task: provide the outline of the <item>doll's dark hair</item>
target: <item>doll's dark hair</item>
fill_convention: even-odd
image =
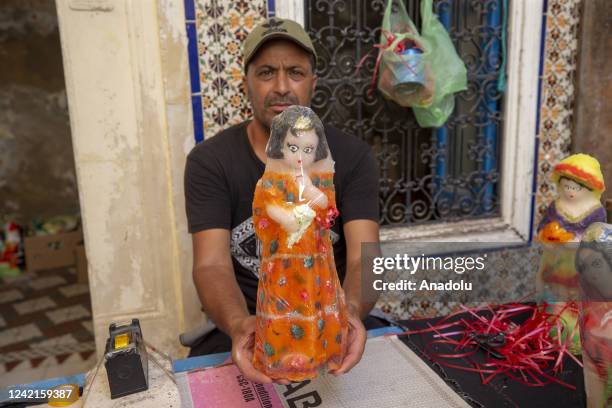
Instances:
[[[299,137],[300,132],[314,129],[318,139],[317,146],[315,150],[315,162],[326,158],[328,154],[328,148],[324,132],[323,124],[316,114],[310,108],[297,105],[292,105],[273,119],[271,127],[270,138],[266,152],[267,156],[274,159],[280,159],[284,158],[282,147],[288,131],[295,136]],[[308,124],[307,128],[298,125],[298,121],[302,124]]]

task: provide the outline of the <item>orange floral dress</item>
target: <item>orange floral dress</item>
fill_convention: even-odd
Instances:
[[[346,351],[348,327],[346,304],[335,266],[329,228],[337,214],[332,173],[311,174],[312,183],[326,195],[328,200],[327,208],[315,207],[316,216],[298,241],[291,245],[287,245],[288,233],[275,221],[268,216],[266,209],[270,204],[289,210],[303,203],[298,202],[298,186],[291,174],[267,171],[257,183],[253,205],[253,221],[256,233],[261,243],[260,270],[257,303],[257,322],[254,354],[253,361],[255,368],[272,378],[299,381],[316,377],[319,372],[339,367]]]

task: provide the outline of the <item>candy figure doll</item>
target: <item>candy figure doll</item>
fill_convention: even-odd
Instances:
[[[581,243],[576,255],[576,269],[579,273],[581,306],[580,313],[580,326],[587,406],[600,408],[612,406],[612,224],[596,223],[588,228]]]
[[[273,120],[270,137],[266,150],[267,159],[265,172],[256,187],[253,205],[253,222],[261,246],[255,345],[253,361],[256,368],[272,378],[299,381],[315,377],[321,372],[339,367],[346,351],[348,330],[347,311],[343,292],[336,272],[329,229],[337,215],[333,180],[334,164],[328,148],[321,121],[308,107],[291,106]]]
[[[566,329],[566,333],[573,333],[572,352],[580,353],[579,330],[575,328],[577,324],[578,310],[577,304],[570,302],[578,299],[578,276],[575,269],[575,256],[576,248],[585,231],[593,222],[606,222],[606,214],[600,200],[601,195],[605,188],[599,162],[591,156],[584,154],[575,154],[564,159],[554,167],[553,178],[559,192],[558,198],[548,207],[538,227],[538,239],[544,247],[537,279],[537,287],[540,299],[550,303],[553,312],[560,313]],[[570,301],[569,305],[561,301]]]

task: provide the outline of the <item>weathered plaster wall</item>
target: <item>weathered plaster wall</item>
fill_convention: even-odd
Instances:
[[[9,217],[27,224],[33,217],[41,217],[78,212],[79,206],[65,88],[60,42],[54,0],[3,0],[0,9],[0,111],[0,218]]]
[[[203,326],[206,322],[192,279],[192,247],[191,236],[188,232],[185,211],[183,179],[186,156],[195,144],[190,100],[189,75],[189,63],[187,53],[187,39],[185,29],[185,15],[182,0],[158,0],[162,73],[163,77],[166,109],[168,142],[172,185],[172,199],[177,241],[177,257],[180,273],[174,276],[183,298],[183,313],[185,324],[184,331],[191,331]]]
[[[573,151],[591,154],[600,161],[608,190],[604,194],[604,198],[612,199],[612,111],[609,106],[612,99],[612,70],[609,65],[612,60],[612,3],[608,0],[590,0],[584,2],[583,8],[578,65],[575,135],[573,142]]]
[[[102,2],[80,2],[57,0],[68,99],[88,259],[96,344],[100,354],[107,336],[109,323],[139,317],[146,338],[161,349],[178,356],[184,351],[179,347],[178,337],[185,327],[185,279],[190,276],[190,266],[186,271],[188,244],[182,194],[182,177],[185,156],[190,146],[186,131],[191,128],[188,96],[185,90],[189,81],[186,68],[184,22],[176,18],[184,14],[181,0],[163,1],[110,0]]]

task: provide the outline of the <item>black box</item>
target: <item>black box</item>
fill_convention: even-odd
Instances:
[[[111,400],[142,391],[148,390],[148,359],[138,318],[132,319],[132,323],[128,325],[118,326],[113,322],[109,327],[109,337],[106,342],[105,359],[105,363],[111,395]]]

